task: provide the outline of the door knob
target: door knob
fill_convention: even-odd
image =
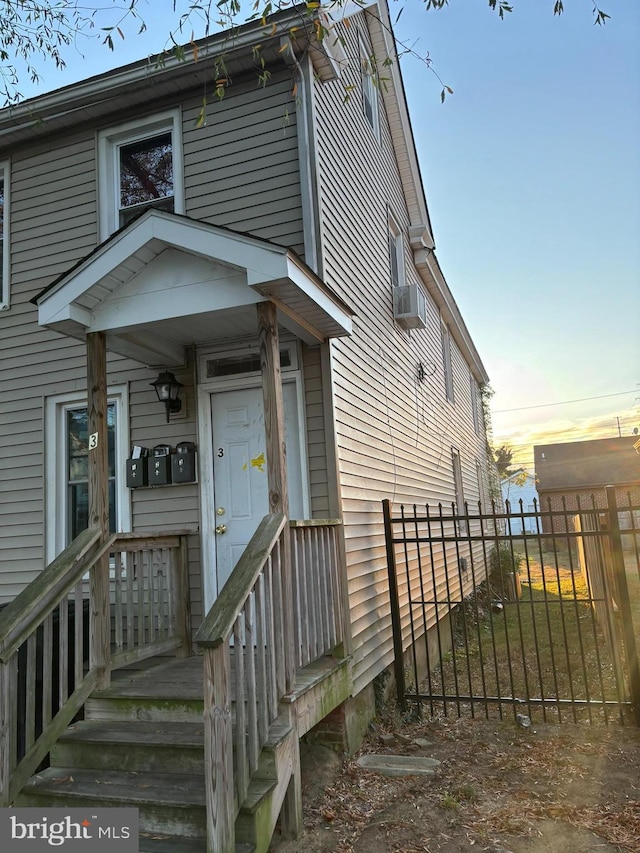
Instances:
[[[220,524],[216,526],[215,530],[216,534],[221,535],[227,532],[227,526],[224,524]]]

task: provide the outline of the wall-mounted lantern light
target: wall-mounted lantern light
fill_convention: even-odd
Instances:
[[[177,413],[181,411],[182,404],[179,398],[179,394],[183,384],[178,381],[173,373],[168,371],[165,371],[160,373],[157,379],[151,384],[155,390],[159,401],[165,405],[166,409],[167,423],[169,423],[171,413]]]

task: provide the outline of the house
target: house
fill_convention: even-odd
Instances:
[[[501,487],[503,502],[509,502],[509,511],[520,518],[512,517],[510,521],[510,530],[513,534],[538,532],[536,518],[532,516],[527,517],[528,513],[538,513],[540,509],[540,504],[537,492],[535,476],[526,471],[512,474],[501,481]]]
[[[82,775],[66,725],[83,706],[86,726],[114,721],[111,750],[100,749],[101,768],[113,751],[130,769],[164,778],[148,756],[133,759],[152,734],[131,734],[145,720],[163,720],[165,750],[185,742],[179,763],[194,784],[192,819],[175,817],[166,803],[152,833],[207,838],[208,850],[230,851],[234,837],[264,848],[279,812],[291,832],[299,825],[299,736],[320,725],[352,747],[374,708],[373,682],[393,661],[381,500],[459,503],[488,497],[486,439],[478,392],[487,375],[439,265],[397,61],[387,68],[385,57],[395,54],[386,4],[352,9],[337,29],[341,40],[317,42],[317,31],[296,8],[278,13],[265,29],[259,20],[202,42],[197,53],[154,67],[142,61],[34,99],[0,114],[0,157],[4,207],[0,374],[0,600],[7,605],[0,619],[0,743],[11,742],[17,717],[27,714],[22,749],[5,750],[0,766],[2,799],[40,796],[27,776],[51,748],[53,765],[73,766],[76,788]],[[181,655],[175,668],[128,679],[126,671],[160,655]],[[228,86],[221,101],[210,94],[203,117],[203,95],[223,54]],[[204,720],[204,763],[188,764],[195,735],[180,728]],[[14,697],[18,646],[27,657],[24,709]],[[40,649],[52,646],[65,673],[53,686]],[[75,792],[66,782],[48,793],[68,805]],[[82,615],[88,607],[91,644],[87,661]],[[256,80],[256,56],[269,74],[264,89]],[[29,698],[42,683],[42,709]],[[252,788],[269,775],[271,787]]]
[[[607,508],[605,486],[614,486],[617,504],[621,507],[640,504],[640,458],[634,449],[634,436],[619,437],[534,446],[535,471],[542,510],[566,510],[571,517],[579,508]],[[569,530],[573,522],[569,519]]]

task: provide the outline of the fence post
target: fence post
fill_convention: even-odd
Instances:
[[[610,548],[613,572],[619,600],[618,605],[622,620],[625,655],[629,676],[629,683],[631,698],[636,724],[640,726],[640,674],[632,614],[625,568],[615,491],[615,487],[607,486],[606,491],[609,515],[610,541]]]
[[[394,669],[398,702],[402,710],[406,710],[406,690],[404,670],[402,632],[394,546],[391,520],[390,499],[383,499],[383,506],[384,526],[388,569],[390,604],[393,635],[394,657]]]

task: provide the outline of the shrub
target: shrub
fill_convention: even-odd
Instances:
[[[490,573],[496,580],[503,579],[505,575],[518,573],[525,557],[520,552],[514,552],[509,544],[505,543],[500,543],[493,548],[490,554],[489,563],[489,569]]]

